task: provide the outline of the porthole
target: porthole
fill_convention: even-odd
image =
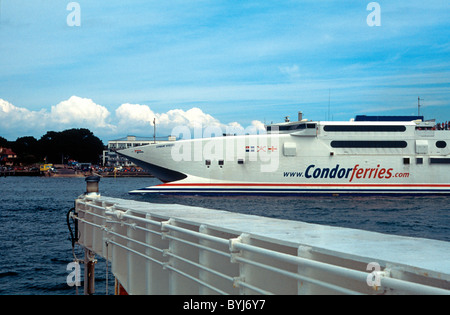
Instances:
[[[436,143],[436,147],[439,148],[445,148],[447,145],[445,141],[437,141]]]

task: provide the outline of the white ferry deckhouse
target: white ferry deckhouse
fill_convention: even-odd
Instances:
[[[136,164],[146,169],[164,183],[136,190],[129,193],[196,194],[245,194],[264,195],[343,194],[450,194],[450,129],[432,121],[424,121],[423,116],[358,116],[350,121],[308,121],[301,118],[294,122],[287,120],[282,123],[267,125],[265,134],[229,136],[183,140],[168,144],[154,144],[118,151]]]

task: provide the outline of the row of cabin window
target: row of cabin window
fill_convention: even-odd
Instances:
[[[209,167],[210,165],[211,167],[211,160],[205,160],[205,165]],[[219,166],[223,166],[224,164],[224,160],[218,160],[218,164]],[[244,160],[242,159],[238,159],[238,164],[244,164]]]
[[[450,164],[450,158],[430,158],[430,163],[433,164]],[[410,158],[408,157],[404,157],[403,160],[403,164],[408,165],[410,164]],[[423,157],[416,157],[416,164],[423,164]]]
[[[206,166],[210,166],[211,164],[211,160],[205,160],[205,164]],[[219,166],[223,166],[224,164],[224,160],[218,160],[218,164]]]
[[[430,158],[430,163],[433,164],[450,164],[450,158]],[[403,160],[403,164],[408,165],[410,164],[410,157],[404,157]],[[416,160],[416,164],[423,164],[423,157],[417,157]],[[209,167],[211,164],[211,160],[205,160],[205,165]],[[218,160],[218,164],[219,166],[223,166],[224,164],[224,160]],[[239,158],[238,163],[239,164],[243,164],[244,160]]]
[[[336,141],[331,141],[330,145],[334,148],[407,148],[407,141],[338,141],[334,140]],[[445,148],[448,144],[444,141],[436,141],[435,145],[438,148]]]

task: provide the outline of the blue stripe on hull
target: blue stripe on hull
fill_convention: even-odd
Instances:
[[[439,195],[446,194],[450,194],[450,190],[446,189],[330,189],[290,189],[246,188],[223,189],[219,188],[166,188],[160,189],[153,187],[149,187],[130,192],[130,194],[144,194],[148,193],[159,194],[172,194],[195,195],[261,195],[284,196],[317,195],[332,195],[336,194],[355,195],[378,195],[382,194],[391,195],[413,195],[434,194]]]

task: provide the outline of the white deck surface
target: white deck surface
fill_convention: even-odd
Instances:
[[[191,206],[171,204],[159,204],[106,197],[101,196],[101,200],[110,203],[114,203],[118,207],[143,212],[148,212],[156,216],[174,218],[180,221],[195,222],[199,225],[204,224],[228,232],[248,233],[252,235],[257,235],[263,238],[280,240],[284,244],[292,246],[306,245],[312,247],[317,251],[344,257],[354,257],[362,261],[370,261],[377,262],[381,265],[385,263],[393,263],[402,265],[419,273],[424,272],[416,269],[424,269],[429,271],[439,278],[445,280],[450,280],[450,242],[419,238],[398,236],[347,228],[336,227],[286,220],[269,218]]]

